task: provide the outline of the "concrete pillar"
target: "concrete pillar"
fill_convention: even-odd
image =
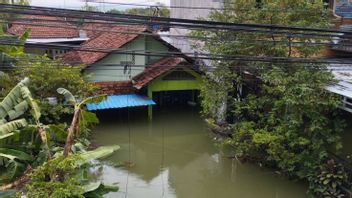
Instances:
[[[148,115],[149,121],[151,121],[153,117],[153,107],[154,106],[150,105],[148,107]],[[150,90],[149,86],[148,88],[148,97],[151,99],[153,99],[153,94],[152,90]]]

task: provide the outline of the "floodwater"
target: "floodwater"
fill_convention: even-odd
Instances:
[[[106,112],[99,115],[101,123],[93,132],[93,142],[99,146],[115,144],[121,145],[121,149],[112,156],[104,160],[105,164],[102,169],[102,174],[98,177],[107,184],[117,184],[120,188],[119,192],[107,194],[106,198],[302,198],[307,197],[307,185],[301,182],[290,181],[281,177],[269,170],[250,164],[242,164],[233,159],[224,158],[215,147],[204,122],[200,117],[197,109],[188,108],[154,110],[153,122],[148,122],[146,109],[130,110],[128,117],[127,111]],[[131,166],[119,167],[114,165],[122,162]]]

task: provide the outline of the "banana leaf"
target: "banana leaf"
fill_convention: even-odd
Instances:
[[[21,174],[25,168],[25,164],[19,161],[28,162],[33,161],[33,157],[21,151],[15,150],[14,149],[0,148],[0,165],[4,171],[1,171],[0,176],[0,181],[9,181],[11,180],[15,177]]]
[[[31,113],[35,120],[39,121],[41,114],[40,109],[38,105],[32,97],[30,90],[26,86],[22,86],[21,89],[22,96],[27,102],[31,108]]]
[[[16,120],[0,125],[0,139],[2,139],[11,136],[9,135],[13,135],[13,132],[19,129],[27,126],[28,125],[26,120],[24,119],[18,119],[20,120]]]
[[[111,192],[117,192],[119,188],[115,186],[111,186],[105,185],[101,182],[93,182],[95,183],[90,183],[84,186],[85,193],[82,195],[86,198],[103,198],[103,195],[108,193]]]
[[[23,161],[32,161],[34,158],[26,153],[24,152],[12,149],[4,148],[0,148],[0,157],[4,157],[10,159],[8,160],[13,160],[17,159]]]
[[[27,101],[23,101],[21,102],[14,107],[14,110],[12,110],[8,111],[8,115],[10,120],[13,120],[23,115],[28,109],[28,105]]]
[[[8,114],[9,110],[13,110],[13,108],[24,100],[22,97],[21,88],[26,86],[29,84],[29,80],[30,79],[26,78],[23,80],[15,86],[3,100],[4,101],[0,102],[0,119],[4,119]]]
[[[1,171],[0,174],[0,183],[5,182],[11,181],[13,179],[17,176],[21,175],[25,169],[26,167],[24,164],[15,160],[6,160],[6,158],[1,159],[0,157],[0,162],[4,168],[4,171]]]
[[[15,194],[19,191],[14,190],[10,190],[8,191],[0,191],[0,197],[3,198],[11,198],[15,196]]]
[[[77,102],[75,98],[71,92],[64,88],[59,88],[58,87],[57,92],[65,97],[66,102],[71,103],[69,104],[75,105]]]
[[[97,104],[107,99],[107,95],[99,95],[95,96],[87,98],[80,103],[80,105],[91,103],[92,104]]]
[[[120,149],[120,146],[116,145],[112,146],[106,146],[100,147],[94,150],[90,151],[80,154],[79,155],[80,158],[76,163],[77,166],[81,166],[90,162],[93,160],[94,160],[106,157],[110,155],[116,151]]]

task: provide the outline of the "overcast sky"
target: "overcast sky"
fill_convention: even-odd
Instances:
[[[84,0],[31,0],[31,5],[36,6],[52,7],[59,8],[79,9],[86,4]],[[98,2],[110,2],[125,3],[153,5],[159,2],[164,4],[169,5],[169,0],[127,0],[129,1],[123,0],[95,0]],[[89,5],[98,7],[101,10],[109,10],[114,8],[117,9],[125,9],[129,7],[125,6],[99,3],[89,3]]]

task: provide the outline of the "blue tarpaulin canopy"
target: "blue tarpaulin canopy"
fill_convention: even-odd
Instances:
[[[95,110],[116,109],[120,108],[133,107],[144,106],[155,105],[156,103],[152,100],[144,96],[142,96],[134,94],[129,94],[131,95],[118,95],[108,96],[107,99],[97,104],[88,104],[86,105],[88,110],[90,111]]]

